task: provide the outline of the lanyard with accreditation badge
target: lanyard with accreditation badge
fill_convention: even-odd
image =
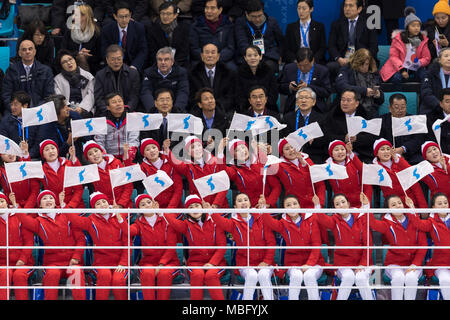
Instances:
[[[305,32],[304,33],[303,28],[301,22],[299,22],[300,30],[304,47],[308,48],[309,47],[307,39],[307,35],[309,31],[310,27],[310,22],[308,25]]]

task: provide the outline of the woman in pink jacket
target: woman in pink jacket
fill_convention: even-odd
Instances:
[[[398,85],[398,89],[400,89],[400,83],[409,81],[409,79],[420,82],[424,76],[425,68],[431,61],[431,55],[428,46],[428,38],[425,34],[421,32],[421,22],[420,18],[416,16],[414,8],[410,7],[405,9],[405,30],[401,31],[397,30],[392,33],[392,42],[389,54],[389,58],[380,70],[380,74],[384,82],[390,82]]]

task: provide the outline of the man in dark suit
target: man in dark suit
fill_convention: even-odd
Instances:
[[[321,113],[325,113],[329,110],[326,102],[331,93],[331,87],[328,69],[324,66],[315,63],[313,52],[310,48],[300,48],[296,54],[296,62],[292,63],[286,65],[281,76],[279,89],[280,93],[287,95],[283,114],[285,114],[295,109],[295,94],[300,89],[308,87],[314,91],[317,97],[317,102],[314,108]]]
[[[392,135],[392,117],[400,118],[403,117],[408,116],[407,112],[407,102],[406,97],[402,94],[398,93],[391,96],[389,100],[389,110],[390,112],[381,116],[382,122],[381,132],[379,136],[391,142],[395,147],[394,151],[403,156],[412,166],[424,160],[421,151],[421,145],[425,140],[426,134],[417,134],[395,137],[395,142]]]
[[[199,89],[206,87],[212,88],[215,98],[220,106],[221,113],[231,114],[234,110],[235,81],[236,73],[227,68],[224,63],[220,62],[220,54],[216,45],[211,43],[202,46],[201,61],[194,66],[189,75],[190,89],[190,107],[195,110],[198,102],[195,97]]]
[[[112,22],[102,28],[101,37],[101,51],[103,56],[105,56],[106,50],[107,47],[112,44],[118,44],[123,48],[125,63],[131,67],[136,69],[141,72],[147,57],[148,51],[144,25],[138,22],[131,20],[131,10],[129,6],[126,2],[119,1],[115,5],[115,11],[113,15],[116,22]]]
[[[291,23],[287,25],[285,34],[286,42],[286,50],[284,59],[286,63],[294,62],[298,49],[302,47],[309,47],[313,52],[315,61],[320,64],[326,64],[325,56],[327,48],[325,28],[324,24],[316,21],[311,18],[311,15],[314,9],[314,5],[313,0],[297,0],[297,10],[299,18],[296,22]],[[304,38],[302,34],[306,35]]]
[[[322,127],[325,125],[323,121],[325,116],[313,108],[317,102],[317,98],[315,92],[308,87],[297,90],[295,97],[296,97],[295,110],[288,113],[283,117],[284,121],[287,126],[283,131],[283,136],[285,137],[300,128],[310,124],[316,122]],[[303,146],[302,151],[308,154],[314,163],[324,163],[327,157],[327,146],[325,137],[321,137],[308,142]]]
[[[445,88],[441,90],[439,98],[440,102],[440,108],[433,111],[427,114],[427,121],[428,131],[427,140],[437,141],[434,131],[433,125],[436,120],[441,120],[450,115],[450,88]],[[448,121],[442,122],[440,126],[441,133],[440,134],[440,145],[443,153],[450,154],[450,118]]]
[[[367,20],[361,12],[363,9],[363,0],[344,0],[344,16],[332,23],[328,43],[328,51],[330,58],[330,62],[326,65],[329,69],[332,83],[336,77],[340,67],[346,66],[349,62],[349,58],[351,54],[361,48],[365,48],[369,50],[373,57],[377,57],[378,47],[377,29],[369,29],[367,26]]]

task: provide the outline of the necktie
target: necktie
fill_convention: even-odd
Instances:
[[[122,30],[123,34],[121,44],[122,48],[126,48],[127,40],[127,35],[125,30]]]
[[[164,116],[163,121],[161,128],[162,132],[162,137],[163,135],[164,139],[165,139],[169,138],[167,136],[167,118],[165,117]]]
[[[350,22],[349,39],[349,44],[353,46],[355,45],[355,20],[351,20]]]
[[[26,66],[25,68],[27,80],[28,80],[29,75],[30,71],[30,66]]]
[[[213,80],[214,82],[213,72],[212,70],[208,70],[208,78],[210,83],[210,87],[213,88]]]
[[[304,120],[305,126],[308,125],[309,121],[309,115],[305,117],[304,116]]]

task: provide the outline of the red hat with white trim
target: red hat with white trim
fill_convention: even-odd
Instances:
[[[185,141],[185,149],[188,149],[190,145],[196,142],[200,142],[198,143],[202,144],[202,142],[198,137],[194,136],[190,136],[186,137],[184,141]]]
[[[383,138],[380,138],[375,141],[373,146],[375,158],[377,155],[378,151],[382,146],[387,145],[391,147],[392,149],[392,144],[387,140]]]
[[[47,145],[51,145],[55,146],[59,154],[59,150],[58,146],[55,141],[54,141],[50,139],[45,139],[39,144],[40,150],[40,154],[42,159],[43,157],[43,151],[44,149]]]
[[[283,151],[283,147],[289,142],[284,138],[282,139],[278,142],[279,155],[282,156],[283,154],[282,149]]]
[[[339,140],[335,140],[329,143],[328,151],[331,158],[332,155],[332,152],[335,147],[339,145],[345,146],[344,147],[344,149],[346,145],[343,141]]]
[[[137,195],[135,199],[135,208],[138,208],[139,206],[139,204],[142,200],[147,198],[153,201],[152,197],[150,195],[146,194],[139,194],[141,195]]]
[[[422,154],[424,159],[426,160],[426,153],[428,149],[429,148],[433,146],[437,147],[441,152],[439,145],[436,142],[432,141],[427,141],[423,143],[421,147]]]
[[[37,197],[37,206],[40,207],[40,203],[42,198],[46,195],[52,195],[55,200],[55,202],[57,198],[55,194],[55,193],[51,192],[53,191],[48,190],[44,190],[40,192]]]
[[[245,145],[248,149],[248,146],[246,142],[242,140],[238,139],[234,139],[229,142],[229,150],[230,154],[233,154],[235,149],[240,145]]]
[[[105,199],[109,204],[108,197],[103,193],[99,192],[95,192],[90,195],[90,207],[93,208],[95,207],[95,205],[98,200]]]
[[[0,198],[1,198],[5,199],[7,203],[11,203],[10,202],[7,196],[2,192],[0,192]]]
[[[160,147],[159,143],[155,140],[151,138],[148,138],[141,140],[140,151],[141,155],[143,155],[146,146],[152,144],[156,145],[159,151],[160,151]]]
[[[87,158],[87,154],[90,149],[95,147],[96,148],[100,149],[104,154],[105,152],[105,151],[98,143],[93,140],[88,140],[83,146],[83,153],[86,160]]]
[[[184,204],[185,208],[187,208],[192,204],[197,203],[202,204],[202,201],[199,196],[194,194],[195,195],[190,195],[187,197],[186,198]]]

